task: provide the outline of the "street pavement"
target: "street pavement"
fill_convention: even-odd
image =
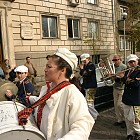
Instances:
[[[92,130],[90,135],[89,140],[125,140],[126,138],[126,128],[122,128],[119,126],[115,126],[112,124],[116,121],[115,116],[114,108],[111,108],[104,111],[100,112],[99,111],[99,115]]]

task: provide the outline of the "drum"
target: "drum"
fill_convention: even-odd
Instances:
[[[7,97],[6,99],[5,94],[7,90],[11,90],[14,95],[16,95],[18,90],[17,86],[12,82],[11,82],[7,80],[1,80],[0,83],[0,101],[7,101]]]
[[[24,127],[19,125],[18,122],[18,120],[17,113],[25,108],[25,106],[19,103],[11,101],[1,101],[0,104],[0,140],[46,140],[44,135],[37,127],[34,120],[33,116],[31,114],[28,120],[28,122]]]

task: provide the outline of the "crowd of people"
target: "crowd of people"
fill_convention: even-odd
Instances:
[[[15,95],[9,90],[5,93],[9,101],[14,99],[27,107],[18,113],[18,120],[20,125],[26,125],[29,115],[33,114],[37,125],[40,130],[45,136],[47,140],[64,140],[71,139],[88,140],[91,131],[97,117],[98,113],[94,107],[94,103],[97,86],[96,73],[96,67],[94,63],[90,59],[90,54],[85,53],[80,56],[81,63],[78,66],[78,59],[76,55],[65,48],[58,48],[54,54],[47,56],[46,65],[45,70],[44,68],[46,85],[44,85],[41,89],[39,96],[34,96],[33,93],[36,82],[37,71],[31,62],[30,57],[26,57],[26,63],[13,69],[18,79],[17,85],[18,89],[17,95]],[[135,54],[131,54],[127,57],[127,61],[128,65],[123,64],[121,56],[116,54],[111,61],[114,63],[115,73],[115,77],[113,73],[115,83],[113,86],[114,105],[116,117],[117,122],[114,122],[114,126],[120,126],[123,128],[127,127],[127,140],[140,140],[140,125],[138,116],[135,107],[140,107],[140,67],[138,63],[138,58]],[[0,68],[0,76],[3,72],[5,80],[9,78],[2,66],[2,72]],[[8,62],[5,60],[5,66],[8,70],[9,74],[11,68]]]
[[[123,128],[124,128],[126,124],[127,134],[126,140],[140,140],[140,122],[139,124],[140,118],[138,118],[140,112],[135,110],[135,106],[139,108],[139,110],[140,110],[140,78],[140,67],[138,63],[138,59],[140,59],[134,54],[129,54],[131,55],[127,56],[127,62],[129,67],[130,68],[126,69],[126,65],[122,64],[122,61],[120,56],[119,55],[115,55],[113,59],[114,64],[115,68],[116,75],[115,79],[115,83],[113,87],[114,103],[115,110],[117,122],[114,123],[115,126],[120,126]]]

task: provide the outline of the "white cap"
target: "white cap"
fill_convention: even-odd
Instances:
[[[138,55],[132,54],[130,54],[127,58],[127,62],[131,61],[135,61],[139,59],[137,56]]]
[[[54,54],[62,58],[71,66],[72,70],[76,69],[78,63],[78,59],[76,55],[68,50],[67,48],[58,48]]]
[[[28,72],[28,68],[26,66],[22,65],[20,66],[19,66],[13,71],[18,72]]]
[[[87,53],[85,53],[80,56],[81,60],[82,61],[87,60],[85,59],[90,57],[91,56]]]

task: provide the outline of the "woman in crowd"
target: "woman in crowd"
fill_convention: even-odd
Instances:
[[[22,124],[22,119],[27,119],[29,114],[28,110],[32,110],[34,107],[36,103],[37,105],[38,106],[34,109],[35,115],[35,119],[39,128],[43,132],[46,137],[47,140],[88,140],[89,135],[95,121],[89,113],[86,101],[84,97],[77,87],[73,84],[70,84],[69,80],[73,70],[77,67],[77,63],[78,61],[76,55],[65,48],[59,48],[54,54],[49,56],[47,62],[46,66],[45,71],[46,86],[43,86],[40,93],[39,97],[31,96],[29,98],[30,103],[34,105],[30,108],[27,108],[18,113],[19,123]],[[54,95],[52,95],[46,99],[45,97],[50,94],[50,93]],[[41,99],[43,99],[43,103],[41,103]]]

